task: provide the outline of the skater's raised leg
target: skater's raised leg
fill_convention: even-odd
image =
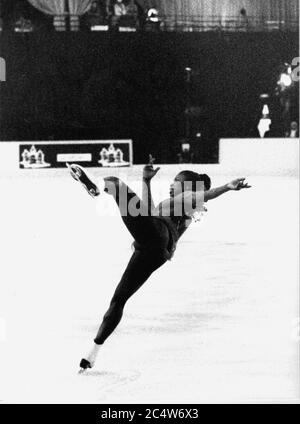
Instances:
[[[83,187],[87,190],[88,194],[95,198],[97,196],[103,191],[104,187],[104,183],[103,179],[98,179],[100,180],[96,183],[93,179],[93,178],[89,176],[87,172],[84,168],[77,164],[71,164],[66,163],[71,175],[76,181],[80,182]]]
[[[144,215],[142,211],[146,211],[146,207],[142,202],[138,195],[126,185],[123,181],[116,177],[108,177],[104,179],[104,191],[111,195],[114,199],[119,208],[122,219],[128,230],[138,245],[150,245],[148,244],[156,245],[165,244],[164,226],[157,218],[153,218],[146,213]]]
[[[105,191],[108,194],[114,198],[119,208],[121,216],[127,228],[135,240],[139,243],[149,243],[149,241],[159,235],[160,227],[157,220],[145,219],[151,217],[147,216],[143,216],[143,211],[147,211],[138,195],[129,188],[123,181],[116,177],[99,178],[97,182],[91,177],[90,177],[85,169],[79,165],[75,164],[67,165],[70,171],[71,176],[83,186],[92,197],[96,197]]]

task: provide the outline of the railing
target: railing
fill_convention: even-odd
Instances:
[[[178,32],[206,32],[211,31],[234,32],[260,32],[283,31],[290,31],[295,32],[299,31],[299,20],[297,16],[287,20],[281,19],[275,20],[271,20],[263,18],[251,17],[247,17],[247,19],[242,19],[236,16],[232,17],[228,16],[224,17],[216,16],[205,17],[197,16],[185,16],[181,15],[173,16],[161,15],[158,22],[152,23],[148,21],[145,23],[138,19],[133,19],[132,23],[127,25],[138,30],[151,30],[151,24],[155,31]],[[80,31],[80,22],[83,17],[68,15],[53,16],[53,23],[56,31],[64,31],[68,30],[75,31]],[[112,21],[104,17],[104,21],[98,25],[106,25],[107,29],[112,26]],[[15,26],[15,32],[27,32],[26,26],[19,27]],[[2,25],[0,20],[0,33],[2,29]],[[120,26],[126,26],[120,22]],[[33,26],[30,31],[34,30]]]
[[[228,16],[224,17],[212,16],[203,18],[199,16],[194,16],[190,17],[176,15],[178,16],[161,16],[161,24],[160,29],[166,31],[184,32],[219,31],[242,32],[258,32],[281,31],[299,31],[299,21],[298,16],[292,19],[286,20],[281,19],[275,20],[253,17],[249,17],[243,20],[235,16],[232,17]]]

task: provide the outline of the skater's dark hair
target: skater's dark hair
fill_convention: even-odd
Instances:
[[[196,191],[197,189],[196,182],[200,182],[199,181],[204,183],[205,190],[209,190],[211,186],[211,181],[210,177],[206,174],[201,174],[188,170],[184,170],[177,174],[175,178],[179,180],[192,182],[192,191]]]

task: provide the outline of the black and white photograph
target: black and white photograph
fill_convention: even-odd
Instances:
[[[0,408],[12,405],[94,405],[99,422],[114,419],[118,422],[158,420],[201,420],[201,404],[300,404],[299,215],[299,0],[0,0]]]

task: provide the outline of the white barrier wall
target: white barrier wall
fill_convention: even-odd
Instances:
[[[282,138],[266,139],[220,139],[219,150],[219,163],[225,173],[231,172],[229,174],[240,175],[248,174],[255,175],[298,175],[299,171],[299,139]]]
[[[17,142],[0,142],[0,175],[3,175],[17,173],[19,169],[19,143]]]
[[[211,175],[248,176],[252,175],[265,176],[299,176],[299,139],[279,138],[277,139],[220,139],[220,145],[219,164],[186,164],[176,165],[174,172],[187,168],[199,172],[205,172]],[[20,169],[20,144],[26,143],[12,142],[0,142],[0,175],[5,175],[16,174],[22,175],[30,173],[31,170]],[[174,167],[174,165],[164,165],[160,173],[162,173],[170,167]],[[56,144],[52,142],[52,149]],[[36,170],[36,172],[41,172],[41,170]],[[38,146],[39,142],[34,144]],[[156,162],[159,163],[159,157]]]

